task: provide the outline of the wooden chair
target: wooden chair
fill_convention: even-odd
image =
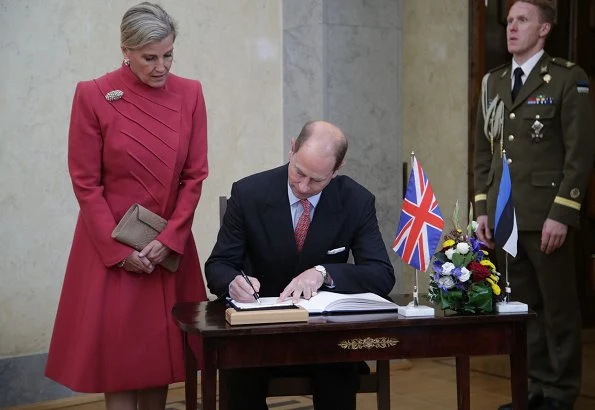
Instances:
[[[360,383],[358,393],[376,393],[377,397],[377,406],[378,410],[390,410],[390,383],[389,360],[377,360],[375,370],[370,370],[369,367],[362,362],[360,367],[361,371],[359,375],[359,379]],[[306,377],[284,377],[274,377],[269,381],[268,392],[268,397],[312,395],[313,391],[310,378]],[[223,219],[227,206],[227,197],[221,195],[219,199],[220,223],[223,224]],[[220,384],[222,393],[226,391],[225,372],[220,372]]]

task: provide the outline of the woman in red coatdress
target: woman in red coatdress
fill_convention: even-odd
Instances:
[[[122,67],[97,79],[79,83],[75,91],[69,132],[68,163],[74,190],[80,209],[49,351],[46,376],[78,392],[105,392],[108,409],[164,408],[168,384],[184,380],[182,336],[170,313],[175,302],[207,300],[196,248],[191,229],[203,182],[207,175],[207,121],[201,83],[170,74],[176,29],[169,15],[159,6],[145,2],[131,8],[124,15],[121,26],[121,48],[125,59]],[[140,252],[113,239],[111,233],[128,208],[137,203],[168,220],[166,228]],[[181,255],[179,269],[172,273],[157,265],[171,252]]]

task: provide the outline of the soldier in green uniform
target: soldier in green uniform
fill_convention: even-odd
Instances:
[[[553,24],[555,11],[550,0],[516,0],[510,8],[507,23],[507,47],[513,58],[512,62],[491,71],[483,78],[475,144],[474,182],[479,238],[491,246],[496,203],[502,170],[502,154],[505,150],[510,173],[518,230],[518,252],[515,258],[508,257],[508,269],[513,299],[525,302],[537,315],[528,326],[529,409],[571,409],[580,389],[581,379],[581,324],[576,288],[573,239],[573,232],[579,223],[579,214],[593,160],[594,111],[589,96],[588,78],[580,67],[563,59],[549,57],[542,49]],[[504,271],[504,253],[498,250],[499,270]],[[505,404],[499,410],[512,410],[511,404]]]

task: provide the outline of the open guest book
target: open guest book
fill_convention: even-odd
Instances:
[[[310,314],[356,313],[372,311],[397,311],[398,305],[375,294],[371,293],[345,294],[324,291],[320,291],[317,295],[308,300],[302,299],[297,303],[293,304],[292,300],[287,300],[277,303],[277,297],[264,297],[260,298],[260,305],[257,301],[246,303],[238,302],[233,300],[229,300],[229,305],[239,311],[270,310],[284,309],[300,307],[306,310]]]

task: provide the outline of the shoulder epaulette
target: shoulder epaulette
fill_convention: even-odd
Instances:
[[[488,73],[492,73],[500,70],[503,69],[507,68],[511,66],[511,63],[509,62],[507,63],[506,63],[496,67],[489,70],[488,69]]]
[[[566,68],[570,68],[576,65],[576,63],[560,58],[556,57],[551,59],[551,62],[559,66],[565,67]]]

